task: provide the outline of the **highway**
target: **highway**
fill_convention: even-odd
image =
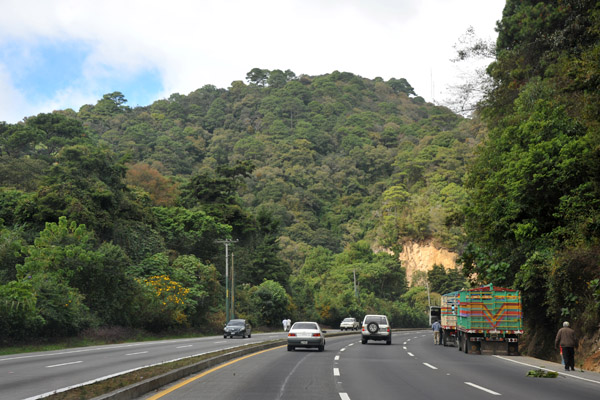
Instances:
[[[438,400],[491,399],[499,396],[514,399],[598,399],[600,395],[600,374],[588,372],[560,372],[559,378],[536,378],[527,376],[528,371],[544,366],[557,367],[561,366],[525,357],[465,354],[452,347],[434,346],[430,331],[394,332],[392,345],[388,346],[383,342],[370,342],[365,345],[360,344],[360,335],[354,335],[328,338],[324,353],[309,349],[290,352],[283,346],[235,360],[180,381],[139,398],[143,400],[217,400],[251,399],[264,400],[339,399],[344,400],[389,399]]]
[[[220,399],[340,399],[344,400],[381,399],[485,399],[501,396],[517,399],[598,399],[600,391],[600,374],[589,372],[564,372],[559,365],[525,357],[464,354],[455,348],[433,345],[431,331],[394,331],[392,345],[388,346],[383,342],[371,342],[362,346],[359,334],[328,338],[324,352],[308,349],[288,352],[285,345],[236,359],[138,398],[146,400]],[[0,399],[40,399],[57,390],[63,390],[146,366],[223,349],[285,337],[284,331],[265,334],[253,334],[251,339],[224,339],[220,336],[90,347],[46,352],[20,354],[0,357]],[[558,379],[527,377],[527,371],[543,367],[559,371]]]
[[[286,334],[282,332],[259,334],[252,333],[252,338],[241,338],[225,339],[221,336],[204,337],[198,338],[134,343],[67,349],[63,350],[0,356],[0,400],[26,399],[31,400],[42,398],[46,395],[57,390],[62,390],[85,383],[89,383],[117,374],[151,365],[252,343],[285,338]]]

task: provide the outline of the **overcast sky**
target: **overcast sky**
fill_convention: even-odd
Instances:
[[[170,0],[0,0],[0,121],[15,123],[26,117],[58,109],[73,108],[76,112],[83,104],[94,104],[105,94],[120,90],[131,106],[144,106],[175,93],[187,94],[207,84],[227,89],[234,80],[243,80],[252,68],[291,70],[297,74],[320,75],[336,71],[350,72],[366,78],[405,78],[426,101],[441,101],[447,93],[447,86],[455,81],[460,72],[450,60],[455,54],[453,47],[471,25],[481,38],[496,40],[495,23],[501,18],[504,0]]]

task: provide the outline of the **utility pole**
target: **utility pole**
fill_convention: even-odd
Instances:
[[[428,299],[429,308],[431,309],[431,302],[429,286],[427,278],[426,280],[426,284]]]
[[[231,260],[231,271],[232,275],[231,296],[231,318],[235,320],[235,316],[234,293],[235,284],[234,269],[234,254],[232,251]]]
[[[226,292],[226,303],[225,307],[226,313],[226,324],[230,319],[229,311],[230,313],[229,300],[229,271],[228,262],[229,258],[228,251],[229,245],[238,242],[238,240],[225,239],[227,240],[218,240],[214,243],[221,243],[225,245],[225,270]]]

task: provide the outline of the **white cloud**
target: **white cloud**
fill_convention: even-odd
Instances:
[[[83,66],[84,88],[71,87],[67,93],[89,92],[97,80],[106,79],[106,74],[118,71],[120,77],[134,74],[142,69],[160,71],[165,91],[161,95],[165,97],[174,92],[186,94],[206,84],[227,87],[233,80],[244,80],[246,72],[255,67],[274,69],[290,69],[297,74],[319,75],[337,70],[351,72],[367,78],[406,78],[421,96],[431,100],[432,75],[437,98],[457,73],[449,60],[454,55],[452,46],[470,25],[479,35],[494,37],[495,20],[500,19],[504,0],[496,0],[257,0],[253,2],[238,0],[173,0],[169,2],[142,0],[129,1],[117,0],[92,1],[86,0],[4,0],[0,20],[0,44],[16,39],[25,46],[46,40],[61,41],[81,41],[90,47],[89,55]],[[61,109],[60,102],[65,96],[57,95],[56,106]],[[5,94],[0,94],[0,104],[7,102]],[[35,103],[30,99],[23,99],[23,103]],[[23,111],[30,112],[31,108],[23,106]],[[11,85],[4,76],[4,85]]]
[[[0,64],[0,109],[2,113],[0,116],[0,121],[6,121],[14,123],[23,119],[23,110],[27,109],[28,106],[22,94],[13,86],[9,76],[4,65]]]

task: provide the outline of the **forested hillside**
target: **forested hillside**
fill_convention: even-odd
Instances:
[[[587,337],[580,347],[581,355],[598,349],[600,313],[600,49],[600,6],[597,1],[585,0],[534,1],[508,0],[498,27],[499,36],[496,45],[496,60],[488,68],[492,86],[480,108],[489,132],[470,167],[466,184],[469,194],[466,223],[470,244],[463,256],[467,273],[476,273],[480,281],[512,286],[522,290],[529,337],[529,351],[539,354],[552,354],[555,333],[564,319],[570,321],[580,336]],[[587,367],[599,368],[598,352]]]
[[[424,103],[405,79],[369,80],[346,72],[314,77],[256,68],[224,90],[209,85],[187,95],[176,94],[146,107],[129,108],[123,93],[108,93],[94,105],[26,118],[23,123],[0,125],[1,163],[0,217],[2,222],[1,297],[3,339],[76,334],[88,328],[115,325],[157,331],[181,328],[218,329],[225,320],[225,248],[219,241],[231,239],[229,263],[235,272],[235,314],[250,318],[256,325],[276,325],[285,316],[338,324],[342,317],[370,312],[389,312],[398,326],[424,326],[427,320],[425,310],[427,296],[422,286],[408,290],[406,274],[397,257],[403,238],[428,239],[458,250],[463,243],[461,206],[467,201],[462,182],[477,132],[472,123],[444,108]],[[374,253],[372,248],[384,246],[397,253]],[[442,268],[440,281],[448,281]]]

